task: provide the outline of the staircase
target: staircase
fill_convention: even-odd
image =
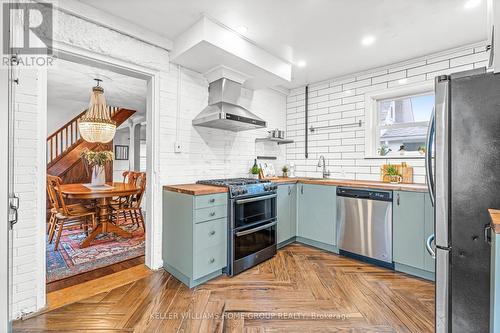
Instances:
[[[80,157],[81,152],[86,148],[90,150],[95,150],[98,148],[108,150],[113,150],[113,146],[112,142],[106,144],[90,143],[83,140],[80,136],[78,125],[79,121],[86,111],[80,114],[71,120],[54,133],[47,138],[47,173],[56,176],[61,177],[64,183],[71,183],[88,182],[89,178]],[[136,112],[136,111],[117,107],[108,107],[111,119],[115,120],[117,128],[119,126],[131,116]],[[109,163],[106,170],[107,181],[112,181],[112,163]]]

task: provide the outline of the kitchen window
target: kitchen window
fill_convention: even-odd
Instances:
[[[413,91],[405,91],[402,88],[400,91],[388,92],[378,95],[369,96],[370,102],[368,112],[370,112],[367,122],[366,145],[367,143],[367,157],[395,157],[399,158],[410,157],[423,157],[425,153],[426,137],[430,119],[434,105],[434,91],[414,89]]]

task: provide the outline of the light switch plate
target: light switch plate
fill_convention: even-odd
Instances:
[[[182,146],[180,142],[175,142],[174,145],[174,152],[177,153],[181,153],[182,151]]]

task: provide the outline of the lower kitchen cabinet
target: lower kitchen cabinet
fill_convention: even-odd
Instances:
[[[433,234],[434,224],[434,218],[433,209],[427,193],[398,191],[394,191],[393,216],[393,258],[396,270],[419,276],[428,279],[434,279],[434,259],[427,253],[426,246],[426,241],[429,235]]]
[[[294,240],[296,233],[296,211],[297,213],[296,204],[296,184],[282,184],[278,186],[277,195],[277,219],[278,217],[277,234],[278,246],[282,246]]]
[[[297,235],[299,241],[311,245],[326,249],[327,250],[336,251],[336,186],[328,186],[305,184],[298,184],[297,191],[298,212]]]
[[[164,269],[191,288],[222,274],[222,270],[227,266],[227,193],[196,196],[168,191],[163,192],[163,221],[162,254]]]
[[[491,251],[491,268],[490,291],[490,301],[491,305],[490,310],[490,332],[500,332],[500,234],[496,234],[493,230],[492,232]]]

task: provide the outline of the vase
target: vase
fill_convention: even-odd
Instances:
[[[288,172],[283,172],[283,178],[288,178]]]
[[[94,186],[100,186],[105,185],[105,181],[106,177],[105,172],[105,167],[96,165],[97,166],[94,166],[92,170],[92,174],[91,185]]]

